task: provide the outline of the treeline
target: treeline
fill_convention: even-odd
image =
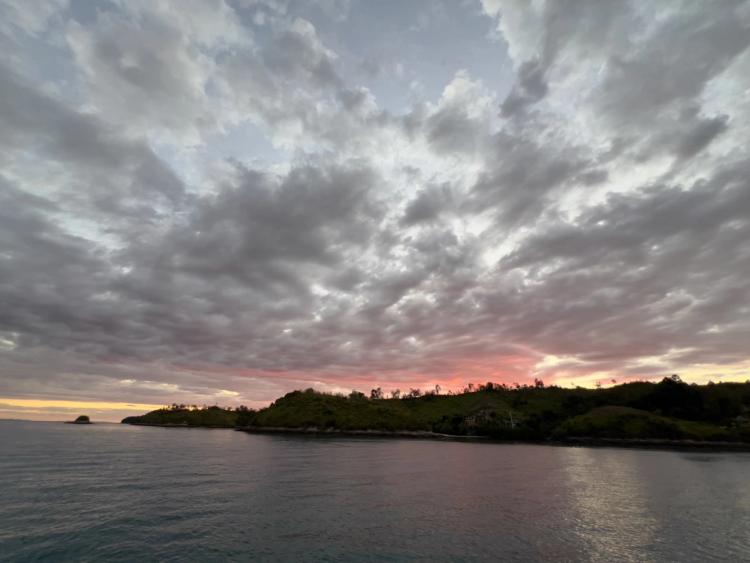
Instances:
[[[544,388],[543,380],[535,378],[533,385],[516,383],[510,384],[489,382],[482,384],[469,383],[460,391],[447,390],[445,394],[450,395],[463,394],[486,391],[503,391],[518,390],[532,388]],[[397,388],[387,392],[380,387],[371,389],[369,396],[370,399],[375,400],[390,398],[391,399],[412,399],[428,395],[440,395],[443,391],[440,385],[437,383],[434,387],[423,391],[421,388],[410,388],[407,392]],[[362,397],[366,394],[353,390],[349,397]],[[340,397],[344,397],[344,394],[335,394]]]
[[[233,406],[221,407],[217,405],[208,406],[204,404],[201,406],[194,404],[173,403],[164,407],[161,410],[172,412],[197,411],[211,409],[209,408],[240,412],[249,410],[247,406],[241,405],[234,407]]]

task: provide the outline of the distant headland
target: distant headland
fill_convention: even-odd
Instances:
[[[250,432],[276,432],[327,435],[344,434],[425,438],[487,439],[503,441],[672,447],[715,447],[721,449],[750,449],[750,383],[688,384],[671,375],[658,382],[631,382],[603,389],[566,389],[537,382],[531,386],[510,386],[492,383],[469,387],[457,394],[424,393],[415,389],[403,395],[397,391],[386,399],[381,389],[373,389],[369,397],[354,391],[348,396],[322,393],[310,389],[288,393],[263,409],[207,407],[201,408],[175,404],[140,416],[126,417],[122,422],[127,424],[180,427],[233,428]]]

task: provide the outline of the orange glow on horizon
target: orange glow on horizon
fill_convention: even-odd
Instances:
[[[248,389],[243,393],[239,388],[230,395],[215,394],[210,401],[232,406],[244,404],[252,408],[263,408],[289,391],[311,387],[322,392],[347,394],[353,390],[369,394],[370,390],[380,387],[388,398],[395,388],[406,394],[412,388],[429,391],[439,385],[441,394],[460,393],[471,383],[476,387],[487,382],[508,384],[532,384],[534,377],[539,377],[546,385],[594,387],[599,385],[605,387],[635,381],[656,381],[675,372],[687,383],[705,384],[709,382],[742,382],[750,380],[750,359],[726,365],[697,363],[679,367],[666,360],[644,364],[644,372],[639,374],[631,369],[629,374],[618,373],[614,370],[591,371],[585,363],[572,361],[568,358],[554,358],[541,361],[539,357],[518,355],[489,358],[480,358],[454,362],[451,368],[434,372],[372,372],[344,374],[339,371],[327,372],[267,372],[242,369],[218,369],[218,373],[230,373],[246,377],[250,380],[273,382],[274,385],[257,394],[252,391],[252,381],[248,381]],[[161,408],[172,402],[205,404],[206,397],[192,399],[180,393],[179,400],[170,398],[163,403],[134,403],[122,401],[18,398],[0,397],[0,418],[19,418],[41,420],[64,420],[75,414],[90,414],[100,421],[118,421],[125,416],[140,414]]]
[[[130,403],[122,402],[92,401],[56,400],[34,399],[17,399],[0,397],[0,405],[26,408],[41,409],[49,408],[76,409],[117,410],[151,410],[162,408],[163,404]]]
[[[126,416],[142,414],[163,407],[163,404],[135,403],[93,400],[41,399],[25,399],[0,397],[0,419],[14,419],[48,421],[57,421],[68,420],[77,415],[84,414],[91,415],[93,422],[118,422]]]

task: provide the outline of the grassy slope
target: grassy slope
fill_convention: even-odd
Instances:
[[[182,409],[159,409],[140,416],[127,417],[121,422],[133,424],[164,425],[195,426],[204,427],[224,427],[231,428],[236,425],[238,412],[226,410],[219,407],[208,407],[210,408],[196,410]]]
[[[428,396],[417,399],[382,399],[378,400],[354,399],[310,392],[293,392],[279,399],[270,407],[255,414],[252,424],[256,426],[299,428],[303,427],[336,428],[346,430],[435,430],[434,425],[444,418],[463,417],[467,414],[484,409],[507,410],[508,406],[503,397],[493,393],[476,393],[452,396]]]

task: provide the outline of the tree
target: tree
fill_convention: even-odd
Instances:
[[[439,395],[441,390],[441,386],[438,384],[436,384],[434,390],[436,395]]]
[[[650,395],[644,398],[648,410],[659,410],[660,414],[693,420],[698,419],[704,412],[704,403],[702,394],[698,389],[684,382],[676,374],[669,377],[664,377],[662,381],[655,385]]]
[[[543,380],[536,378],[534,378],[534,387],[537,388],[544,388],[544,384]]]
[[[255,419],[256,411],[247,408],[243,406],[237,408],[238,414],[236,421],[236,425],[241,427],[244,426],[250,426],[255,423]]]
[[[394,399],[398,399],[401,397],[401,393],[400,389],[396,389],[392,391],[391,392],[391,397]]]
[[[422,391],[418,388],[410,388],[408,395],[409,398],[417,398],[421,396],[422,395]]]
[[[370,399],[375,400],[382,399],[383,397],[383,391],[381,387],[379,387],[371,390],[370,397]]]

